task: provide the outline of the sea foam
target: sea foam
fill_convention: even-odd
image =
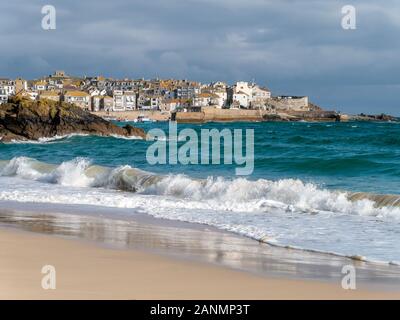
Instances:
[[[0,161],[0,201],[15,201],[21,203],[37,203],[63,205],[78,205],[101,206],[107,208],[124,208],[127,214],[144,213],[160,218],[205,224],[275,245],[284,247],[343,255],[347,257],[365,256],[367,260],[390,262],[400,261],[398,250],[392,250],[398,245],[398,234],[396,229],[400,222],[400,208],[396,206],[381,206],[373,200],[376,195],[372,195],[325,189],[319,186],[296,179],[283,179],[275,181],[263,179],[253,181],[243,178],[228,179],[220,177],[209,177],[205,179],[196,179],[180,174],[158,175],[127,166],[112,168],[92,164],[90,160],[83,158],[78,158],[58,164],[49,164],[25,157],[17,157],[9,161]]]
[[[278,209],[284,212],[293,212],[312,215],[324,212],[330,213],[400,218],[400,206],[379,206],[377,195],[359,194],[322,188],[312,183],[306,183],[297,179],[283,179],[275,181],[263,179],[253,181],[245,178],[228,179],[221,177],[209,177],[205,179],[194,179],[182,174],[158,175],[140,170],[127,165],[114,168],[92,165],[90,160],[83,158],[78,158],[56,165],[44,163],[27,157],[17,157],[0,165],[0,176],[15,177],[63,186],[93,188],[101,188],[133,192],[145,195],[154,195],[185,200],[189,210],[191,205],[199,208],[229,211],[252,212],[267,212],[272,209]],[[395,198],[391,203],[398,204],[399,200]]]

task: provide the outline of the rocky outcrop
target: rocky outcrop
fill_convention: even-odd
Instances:
[[[362,121],[374,121],[393,122],[398,122],[400,119],[400,118],[395,117],[390,115],[385,114],[373,115],[369,115],[362,113],[361,114],[354,116],[351,117],[351,120]]]
[[[103,136],[111,136],[115,135],[127,137],[134,136],[145,138],[145,132],[141,129],[130,126],[120,127],[71,104],[65,103],[61,103],[47,100],[33,101],[28,100],[25,98],[15,97],[8,102],[0,106],[0,141],[5,142],[13,140],[36,140],[47,137],[62,136],[75,133],[82,134],[87,134]]]

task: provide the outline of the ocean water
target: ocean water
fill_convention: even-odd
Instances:
[[[146,151],[154,141],[113,137],[71,136],[34,142],[0,144],[0,207],[10,201],[17,201],[27,205],[31,203],[92,205],[110,208],[127,208],[131,215],[144,213],[161,218],[206,224],[276,245],[331,253],[385,263],[400,263],[400,123],[351,122],[347,123],[237,123],[179,124],[177,129],[192,128],[198,131],[202,129],[254,129],[254,172],[249,176],[235,176],[236,165],[184,165],[180,164],[150,165],[146,159]],[[135,124],[147,130],[161,128],[168,132],[168,123]],[[178,147],[185,142],[179,141]]]

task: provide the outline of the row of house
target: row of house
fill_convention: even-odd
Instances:
[[[206,84],[202,84],[196,81],[171,79],[155,79],[151,80],[139,79],[135,80],[129,79],[111,79],[100,76],[79,78],[69,76],[63,71],[56,71],[55,73],[37,80],[28,81],[21,79],[12,80],[8,79],[0,79],[0,103],[7,101],[8,97],[17,94],[22,94],[33,100],[40,99],[47,99],[55,101],[63,101],[75,104],[86,110],[95,111],[114,111],[151,110],[173,111],[179,109],[194,111],[200,111],[202,107],[212,106],[221,108],[269,109],[272,100],[271,91],[267,88],[248,82],[238,82],[231,86],[221,81]],[[302,110],[308,106],[304,105]]]

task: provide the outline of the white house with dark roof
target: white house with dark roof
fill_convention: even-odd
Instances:
[[[64,95],[64,101],[70,103],[74,104],[86,110],[91,110],[91,98],[89,94],[85,92],[76,90],[71,90],[73,91],[67,91]]]

